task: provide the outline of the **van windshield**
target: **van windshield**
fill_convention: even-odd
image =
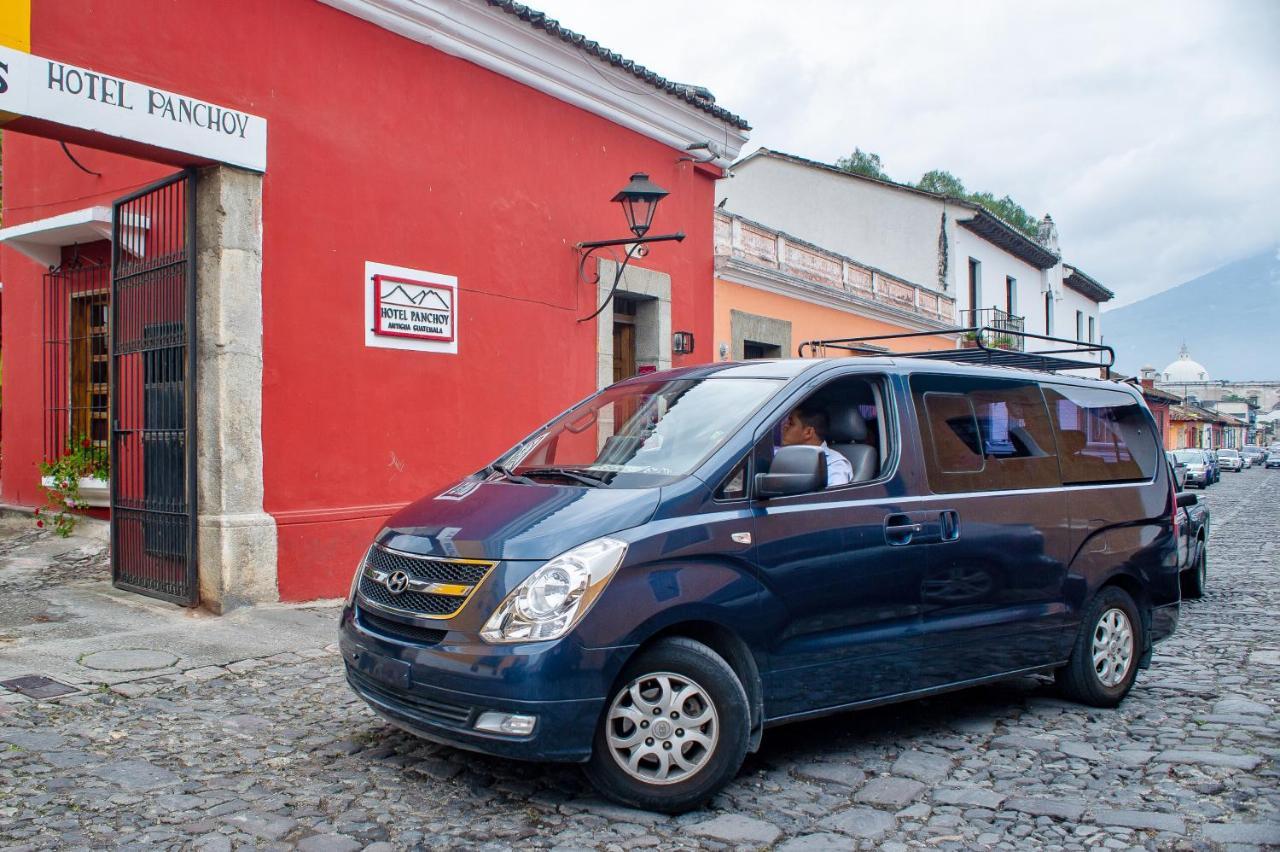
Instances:
[[[654,487],[688,474],[730,437],[782,384],[777,380],[753,378],[702,378],[626,382],[609,388],[564,413],[541,432],[509,452],[499,463],[512,474],[538,481],[589,487]]]

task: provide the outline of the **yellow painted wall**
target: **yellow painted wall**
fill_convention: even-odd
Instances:
[[[30,34],[31,4],[30,0],[0,0],[0,45],[24,52],[30,52]]]
[[[732,344],[730,312],[734,310],[792,322],[792,348],[784,357],[796,357],[796,347],[804,340],[843,338],[912,332],[912,329],[796,299],[717,279],[715,283],[715,343],[717,356],[720,342]],[[955,349],[955,342],[941,335],[876,342],[898,352]],[[840,355],[840,350],[828,350],[828,356]]]

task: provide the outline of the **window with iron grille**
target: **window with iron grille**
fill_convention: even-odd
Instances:
[[[44,276],[42,316],[43,335],[44,457],[50,463],[77,447],[105,469],[109,451],[109,387],[110,375],[108,326],[110,313],[110,271],[107,263],[77,254]]]

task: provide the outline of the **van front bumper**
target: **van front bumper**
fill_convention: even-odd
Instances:
[[[391,640],[363,628],[348,609],[343,614],[339,642],[349,686],[379,715],[400,728],[430,740],[464,749],[520,760],[556,762],[584,762],[590,758],[595,729],[606,700],[605,696],[631,648],[584,649],[568,637],[559,641],[520,646],[445,644],[426,646]],[[510,735],[477,730],[475,724],[486,711],[535,717],[534,731],[527,735]]]

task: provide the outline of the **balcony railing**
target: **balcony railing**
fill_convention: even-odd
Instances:
[[[972,309],[961,311],[961,325],[967,328],[975,329],[984,327],[997,330],[994,335],[988,334],[987,343],[996,347],[1021,351],[1025,349],[1025,319],[994,306],[990,308]],[[999,334],[1006,331],[1012,333],[1007,335]]]
[[[930,323],[953,324],[955,316],[954,300],[934,290],[911,283],[839,254],[819,248],[757,223],[717,210],[715,214],[715,251],[718,263],[732,261],[827,288],[843,296],[915,316]]]

